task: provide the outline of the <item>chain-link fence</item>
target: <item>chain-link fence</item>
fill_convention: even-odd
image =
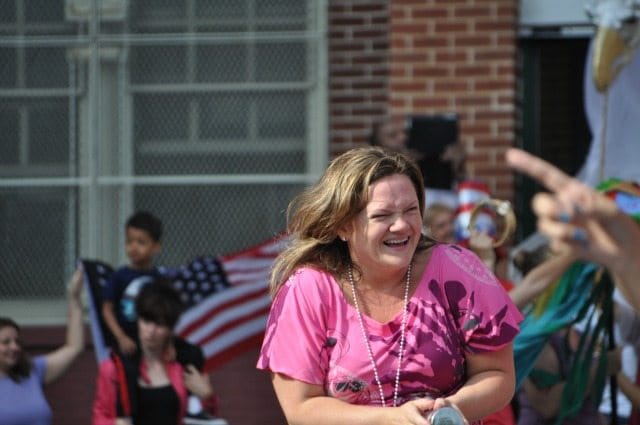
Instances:
[[[309,0],[0,0],[0,233],[0,299],[4,303],[13,300],[59,299],[77,257],[96,258],[118,265],[126,261],[124,253],[124,221],[136,209],[148,209],[162,218],[166,231],[158,264],[176,266],[197,255],[230,253],[259,242],[283,230],[285,205],[302,186],[314,180],[327,162],[325,1]]]

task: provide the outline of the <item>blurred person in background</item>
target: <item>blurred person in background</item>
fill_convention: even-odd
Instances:
[[[133,354],[128,355],[112,352],[112,356],[100,365],[97,382],[96,396],[93,407],[93,425],[181,425],[187,412],[187,401],[189,392],[196,396],[206,405],[215,402],[215,396],[207,375],[202,373],[191,363],[183,364],[177,356],[174,340],[173,329],[181,314],[184,307],[179,295],[167,281],[157,280],[144,286],[136,298],[136,308],[139,345]]]
[[[68,320],[65,344],[51,353],[30,358],[23,350],[20,343],[20,328],[13,320],[0,316],[0,424],[5,425],[49,425],[52,421],[52,412],[43,392],[43,387],[62,376],[84,348],[84,334],[81,297],[82,287],[82,271],[78,268],[72,276],[68,288]]]

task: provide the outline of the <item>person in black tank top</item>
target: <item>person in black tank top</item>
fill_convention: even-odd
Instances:
[[[167,282],[157,281],[146,285],[141,290],[136,300],[136,308],[139,337],[139,348],[134,355],[124,355],[117,353],[112,353],[111,357],[100,366],[96,395],[93,410],[93,424],[162,425],[178,425],[183,423],[187,404],[187,393],[190,392],[204,401],[214,395],[209,380],[191,363],[183,365],[180,361],[184,361],[185,353],[174,345],[173,329],[183,309],[183,305],[177,292]]]

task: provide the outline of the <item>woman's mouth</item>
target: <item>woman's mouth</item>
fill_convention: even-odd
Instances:
[[[396,239],[384,241],[384,245],[391,247],[401,247],[407,245],[409,241],[409,237],[402,239]]]

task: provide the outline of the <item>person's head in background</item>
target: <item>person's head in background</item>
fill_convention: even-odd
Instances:
[[[435,203],[425,209],[423,220],[423,228],[426,235],[440,242],[449,243],[455,243],[455,211],[445,204]]]
[[[374,125],[369,140],[370,145],[374,146],[378,146],[396,151],[404,151],[406,148],[407,138],[407,134],[403,124],[398,120],[388,118],[381,122]]]
[[[138,211],[129,218],[126,223],[125,230],[126,239],[125,244],[126,253],[132,268],[142,270],[149,270],[152,266],[154,257],[160,252],[163,228],[161,220],[148,211]]]
[[[4,317],[0,317],[0,378],[5,376],[16,382],[28,377],[31,372],[31,361],[21,347],[19,339],[19,326],[11,319]]]
[[[140,346],[143,353],[161,353],[170,346],[173,339],[173,330],[185,307],[178,293],[171,285],[169,281],[159,279],[142,287],[136,299],[136,308]]]

